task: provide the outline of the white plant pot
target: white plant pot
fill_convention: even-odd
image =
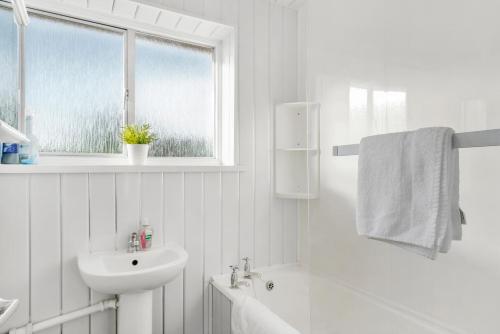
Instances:
[[[132,165],[144,165],[146,162],[148,156],[149,146],[148,144],[127,144],[127,151],[129,163]]]

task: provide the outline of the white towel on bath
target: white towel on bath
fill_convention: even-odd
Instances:
[[[438,252],[446,253],[450,250],[451,240],[461,240],[461,216],[459,206],[459,183],[458,150],[452,148],[453,129],[447,128],[424,128],[415,131],[380,135],[363,138],[359,151],[357,227],[359,234],[393,244],[432,259],[436,258]]]
[[[231,326],[232,334],[300,334],[297,330],[292,327],[264,305],[255,299],[249,296],[243,296],[233,301],[231,316]]]

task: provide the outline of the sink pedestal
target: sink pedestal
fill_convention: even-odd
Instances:
[[[152,334],[152,291],[147,291],[145,292],[130,294],[123,294],[119,295],[118,320],[117,334]]]

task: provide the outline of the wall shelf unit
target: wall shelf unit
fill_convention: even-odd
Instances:
[[[274,119],[274,191],[276,197],[287,199],[313,199],[318,197],[319,175],[319,159],[320,155],[319,144],[319,127],[320,107],[319,103],[303,102],[276,104]]]

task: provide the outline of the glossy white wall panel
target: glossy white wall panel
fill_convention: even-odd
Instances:
[[[307,87],[310,99],[321,103],[321,150],[328,153],[321,157],[321,185],[320,200],[311,201],[310,229],[311,253],[309,258],[313,272],[324,277],[338,278],[373,294],[443,322],[461,333],[495,333],[500,327],[500,321],[491,315],[491,310],[499,308],[498,299],[500,292],[495,283],[500,277],[499,267],[492,264],[498,262],[498,227],[491,223],[499,213],[493,202],[498,196],[497,187],[491,185],[500,183],[497,171],[500,164],[495,148],[461,149],[461,205],[467,215],[468,225],[464,227],[464,240],[453,244],[451,252],[433,262],[384,244],[358,237],[355,227],[357,157],[333,157],[329,155],[331,145],[355,142],[367,135],[430,126],[452,126],[457,132],[499,127],[498,99],[495,92],[500,87],[499,72],[500,47],[495,32],[499,26],[493,14],[500,9],[497,2],[453,1],[327,1],[310,1],[306,12],[299,14],[307,16]],[[320,294],[329,287],[323,286],[313,296],[313,300],[324,302],[324,308],[313,310],[313,323],[322,323],[338,330],[329,310],[335,303],[334,297]],[[346,329],[346,333],[358,333],[360,329],[355,324],[370,323],[362,314],[362,321],[357,317],[354,324]],[[380,331],[412,332],[401,324],[392,329],[393,323],[387,323]],[[395,93],[405,95],[404,112],[402,116],[400,102],[394,104]],[[367,98],[365,102],[358,96],[350,94],[352,88],[364,90]],[[365,103],[364,111],[356,107]],[[366,331],[372,328],[360,326]],[[479,316],[470,317],[471,312]]]
[[[299,232],[298,221],[298,210],[297,201],[285,201],[284,205],[283,226],[283,263],[293,263],[298,261],[298,246],[299,242],[298,238]]]

